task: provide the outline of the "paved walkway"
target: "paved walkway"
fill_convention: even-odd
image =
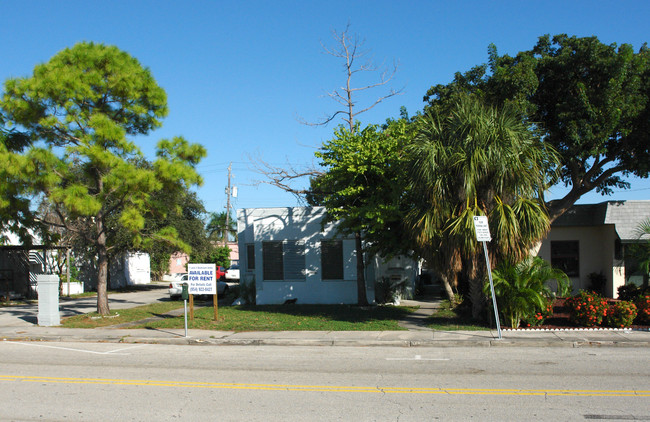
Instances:
[[[377,331],[372,332],[356,331],[335,332],[313,331],[282,331],[246,332],[189,330],[186,338],[184,329],[135,329],[115,328],[73,329],[58,327],[42,327],[37,325],[37,305],[27,305],[18,307],[0,308],[0,339],[7,341],[54,341],[77,342],[152,343],[187,345],[280,345],[303,346],[386,346],[409,347],[502,347],[513,346],[546,347],[633,347],[646,348],[650,346],[650,332],[625,330],[555,331],[504,331],[500,340],[495,330],[475,331],[434,331],[423,326],[422,322],[440,303],[434,300],[422,303],[403,301],[404,305],[420,305],[420,310],[401,323],[407,331]],[[127,308],[166,299],[167,290],[161,288],[143,292],[111,294],[109,298],[111,309]],[[96,298],[61,302],[61,315],[65,316],[88,312],[94,310]]]

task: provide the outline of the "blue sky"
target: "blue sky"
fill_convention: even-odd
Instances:
[[[181,135],[208,148],[208,156],[198,167],[206,182],[198,191],[208,211],[223,211],[226,203],[227,166],[232,161],[234,183],[239,194],[232,204],[237,208],[297,205],[295,198],[274,187],[255,184],[264,177],[254,171],[250,158],[259,158],[276,166],[307,166],[314,162],[313,152],[331,136],[336,124],[318,128],[301,125],[297,118],[314,121],[336,110],[338,105],[324,95],[345,83],[341,62],[323,53],[321,43],[334,46],[330,31],[343,29],[349,21],[353,32],[359,34],[377,64],[399,62],[399,71],[391,86],[404,89],[404,94],[386,101],[358,118],[363,124],[382,123],[386,118],[398,116],[402,105],[412,114],[423,108],[422,96],[431,85],[450,82],[454,73],[486,61],[488,43],[496,43],[499,52],[512,54],[531,48],[542,34],[596,35],[603,43],[631,43],[636,50],[649,39],[650,1],[638,1],[390,1],[160,1],[5,1],[0,1],[0,82],[10,77],[28,76],[36,64],[48,61],[55,53],[80,41],[92,41],[119,46],[148,67],[168,95],[169,115],[161,128],[135,141],[151,157],[157,140]],[[595,193],[584,196],[581,203],[599,202],[608,199],[650,199],[650,181],[632,179],[632,189],[605,198]],[[383,91],[359,99],[371,101]],[[561,195],[563,189],[555,189],[550,194]]]

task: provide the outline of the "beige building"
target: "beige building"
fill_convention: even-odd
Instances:
[[[637,230],[640,223],[650,219],[650,201],[642,200],[634,201],[609,201],[597,204],[576,205],[554,222],[548,237],[543,242],[537,255],[548,261],[555,267],[564,270],[572,280],[574,292],[583,289],[593,288],[600,289],[603,295],[615,298],[619,295],[617,291],[619,286],[632,283],[640,285],[644,275],[639,273],[638,267],[629,253],[629,244],[650,239],[643,238],[639,239]]]

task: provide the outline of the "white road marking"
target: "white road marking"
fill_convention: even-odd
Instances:
[[[415,355],[415,357],[411,358],[385,358],[386,360],[393,361],[421,361],[419,360],[426,361],[448,361],[451,359],[443,358],[422,358],[421,355]]]
[[[8,341],[3,342],[8,343],[22,345],[27,346],[47,348],[86,353],[104,355],[120,355],[124,356],[131,355],[131,353],[120,353],[120,352],[146,346],[147,345],[136,345],[104,352],[64,347],[33,343],[27,343]]]

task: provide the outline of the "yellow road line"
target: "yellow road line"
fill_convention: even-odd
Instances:
[[[485,389],[433,387],[427,388],[394,387],[301,385],[266,384],[222,383],[181,381],[112,379],[90,378],[44,377],[34,376],[0,375],[0,381],[11,382],[29,382],[75,384],[90,384],[136,386],[188,388],[226,389],[278,391],[327,392],[377,393],[392,394],[469,395],[499,395],[522,396],[592,396],[625,397],[633,396],[640,397],[650,397],[650,390],[611,390],[531,389]]]

